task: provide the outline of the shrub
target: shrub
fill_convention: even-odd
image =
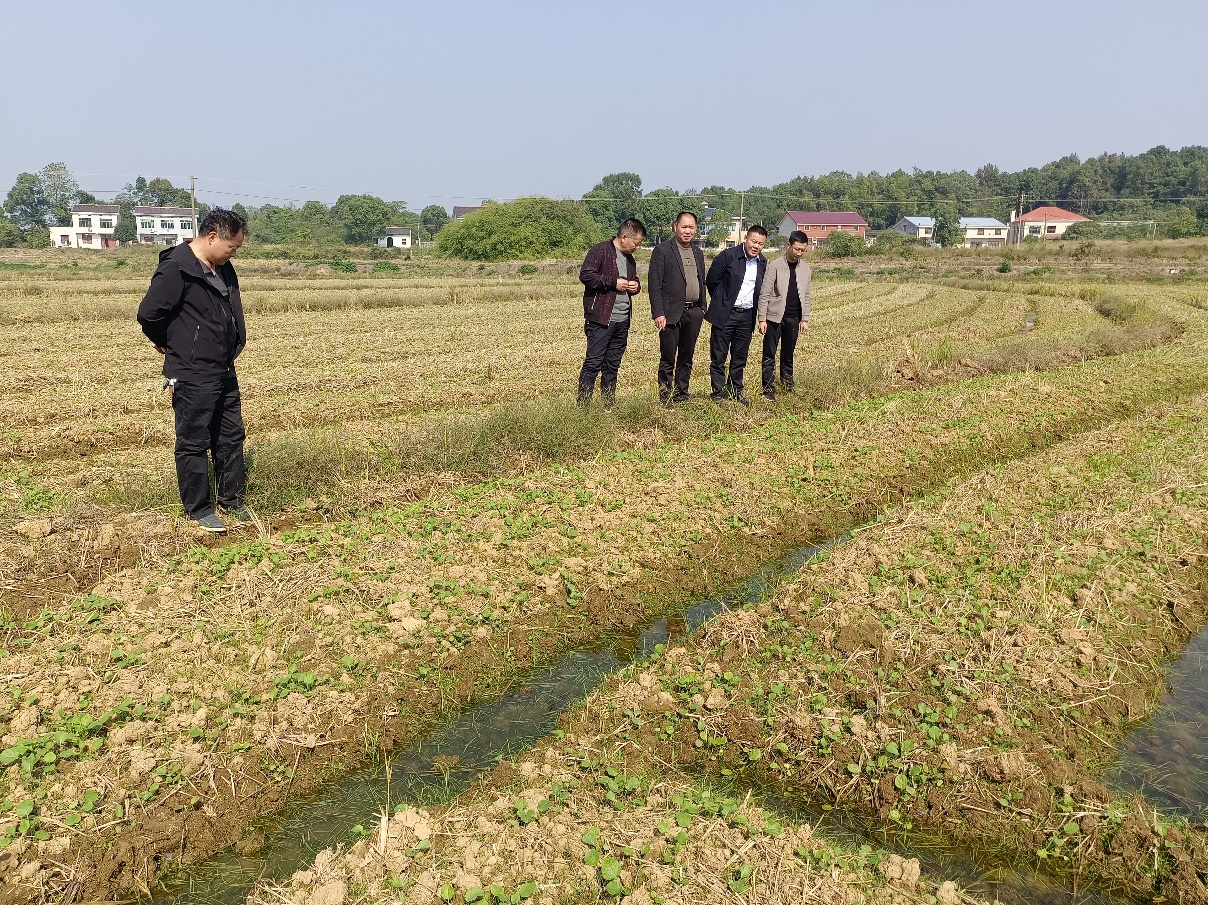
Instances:
[[[337,259],[330,262],[330,267],[333,272],[350,273],[357,273],[357,266],[353,261]]]
[[[1012,268],[1012,262],[1008,259],[1004,259],[1001,263],[998,268],[998,272],[1006,274],[1011,272]]]
[[[532,197],[501,204],[490,204],[445,227],[437,238],[438,248],[442,253],[469,260],[484,261],[519,260],[577,255],[602,238],[598,227],[578,202]]]
[[[1117,324],[1122,324],[1132,318],[1137,312],[1137,305],[1135,301],[1118,292],[1109,292],[1099,297],[1095,303],[1095,309],[1100,315]]]
[[[387,272],[392,272],[396,273],[401,271],[401,268],[396,264],[392,262],[380,260],[374,263],[372,270],[374,273]]]
[[[527,276],[532,275],[537,273],[538,269],[535,264],[526,263],[519,266],[519,274]]]
[[[854,234],[835,230],[827,234],[824,252],[827,257],[840,258],[859,256],[868,252],[868,246],[864,238]]]

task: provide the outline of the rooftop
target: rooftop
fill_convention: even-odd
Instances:
[[[164,216],[187,217],[192,217],[192,208],[172,207],[142,206],[136,206],[132,209],[136,215]]]
[[[848,225],[867,226],[867,222],[855,212],[842,212],[820,211],[809,212],[797,211],[790,211],[785,215],[792,218],[794,222],[800,225]]]
[[[930,228],[935,226],[935,218],[926,216],[906,216],[903,220],[917,227],[921,227]]]
[[[1065,221],[1070,222],[1085,221],[1090,218],[1053,206],[1042,206],[1022,215],[1018,220],[1025,221]]]
[[[386,226],[382,228],[381,234],[386,235],[395,235],[410,234],[411,230],[411,227],[399,226]]]
[[[457,206],[455,205],[452,210],[452,218],[456,219],[474,211],[481,209],[482,205],[474,206]]]
[[[959,222],[960,228],[964,229],[969,228],[995,228],[1002,229],[1006,228],[1006,224],[992,217],[962,217]]]
[[[111,214],[116,214],[120,213],[120,207],[117,205],[95,204],[74,204],[71,208],[71,213]]]

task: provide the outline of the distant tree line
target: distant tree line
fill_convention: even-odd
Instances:
[[[944,223],[962,216],[993,216],[1006,221],[1022,195],[1026,209],[1050,203],[1099,220],[1157,221],[1147,234],[1165,237],[1208,235],[1208,147],[1189,146],[1177,151],[1160,146],[1138,155],[1106,154],[1083,161],[1073,154],[1041,166],[1008,173],[989,163],[972,173],[915,170],[799,177],[780,184],[739,189],[718,185],[679,191],[666,187],[643,193],[641,176],[629,172],[609,174],[571,206],[542,199],[522,199],[489,212],[486,207],[453,224],[442,205],[429,205],[416,214],[402,201],[388,201],[366,194],[341,196],[333,206],[312,200],[300,206],[233,207],[249,219],[249,240],[261,244],[363,245],[372,242],[384,225],[409,226],[418,240],[437,238],[440,248],[470,259],[489,260],[498,256],[533,257],[581,247],[602,236],[613,235],[619,223],[633,215],[646,222],[652,242],[668,238],[676,213],[688,209],[701,217],[702,232],[715,245],[729,233],[731,218],[741,213],[747,225],[759,223],[773,231],[787,210],[855,210],[875,229],[886,229],[908,214],[935,216]],[[70,223],[70,205],[98,201],[82,189],[64,164],[52,163],[36,173],[22,173],[6,197],[0,216],[0,245],[45,244],[47,225]],[[164,178],[137,179],[115,198],[125,215],[134,204],[188,205],[189,193]],[[1129,236],[1140,231],[1087,224],[1078,230],[1086,235]],[[511,233],[487,239],[484,227],[505,228]],[[517,211],[538,218],[526,224]]]

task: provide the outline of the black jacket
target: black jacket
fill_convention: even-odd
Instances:
[[[658,245],[652,252],[647,280],[647,287],[653,320],[665,315],[670,326],[680,323],[684,310],[686,290],[686,275],[678,243],[673,238]],[[697,277],[699,282],[699,304],[704,308],[707,302],[703,251],[694,245],[690,248],[696,262]]]
[[[246,333],[237,277],[233,266],[229,262],[216,270],[231,290],[228,300],[206,279],[206,269],[186,242],[162,252],[148,291],[138,308],[137,319],[144,333],[153,344],[167,348],[163,370],[165,377],[191,382],[221,378],[233,371],[234,361],[246,344]]]
[[[583,299],[584,319],[605,326],[609,324],[617,293],[616,282],[620,277],[616,260],[616,248],[611,239],[593,246],[587,253],[579,275],[584,287]],[[628,265],[626,279],[637,280],[637,262],[630,253],[624,257]]]
[[[704,318],[713,326],[724,327],[733,311],[733,303],[741,288],[745,273],[747,255],[745,245],[741,244],[717,254],[707,273],[706,282],[711,294],[711,303]],[[750,316],[754,325],[759,296],[768,260],[760,254],[757,259],[757,273]]]

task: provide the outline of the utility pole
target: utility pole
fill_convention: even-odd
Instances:
[[[197,210],[195,191],[195,176],[190,176],[190,183],[191,205],[192,222],[194,237],[198,235]]]
[[[740,243],[743,239],[743,229],[745,209],[745,192],[740,192],[740,212],[738,228],[738,240]]]

